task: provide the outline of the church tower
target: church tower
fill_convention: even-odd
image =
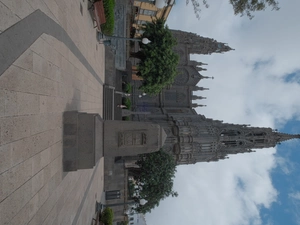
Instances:
[[[204,54],[221,53],[233,50],[227,44],[219,42],[213,39],[202,37],[196,34],[176,30],[172,30],[173,35],[177,40],[177,44],[173,50],[178,53],[180,57],[178,68],[178,74],[173,84],[167,87],[157,96],[150,96],[146,95],[141,98],[133,98],[132,106],[136,114],[132,116],[132,120],[149,122],[159,124],[164,130],[166,134],[166,140],[163,149],[174,156],[177,164],[193,164],[199,162],[205,162],[216,161],[227,158],[232,154],[245,153],[251,152],[255,149],[274,147],[281,142],[295,138],[300,138],[300,135],[291,135],[278,132],[269,128],[252,127],[244,124],[243,125],[224,123],[221,121],[210,119],[202,115],[198,115],[194,108],[206,106],[205,92],[209,88],[202,87],[198,84],[201,80],[214,77],[203,76],[199,72],[207,69],[202,67],[207,64],[190,60],[190,54]],[[138,96],[140,81],[135,81],[133,92],[134,96]]]
[[[180,56],[184,54],[188,55],[191,54],[203,54],[222,53],[227,52],[233,50],[234,50],[225,43],[219,42],[211,38],[203,37],[194,33],[186,32],[178,30],[170,30],[172,31],[172,35],[176,38],[177,42],[177,50]]]
[[[281,142],[296,138],[300,138],[300,135],[294,135],[277,132],[277,131],[270,128],[254,127],[243,124],[242,125],[225,123],[221,121],[206,118],[202,115],[182,115],[174,114],[167,117],[167,123],[160,121],[165,130],[168,135],[163,149],[173,155],[178,164],[193,164],[199,162],[205,162],[216,161],[227,158],[232,154],[253,152],[253,149],[257,149],[274,147]]]

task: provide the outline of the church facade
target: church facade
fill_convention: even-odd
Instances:
[[[227,158],[229,154],[246,153],[251,152],[255,149],[273,147],[278,143],[294,138],[300,138],[300,135],[292,135],[280,133],[270,128],[251,127],[248,125],[228,124],[221,121],[210,119],[198,114],[193,108],[205,106],[194,103],[193,100],[202,99],[206,97],[194,95],[194,91],[201,91],[205,92],[208,88],[197,86],[201,80],[210,78],[201,74],[206,64],[190,60],[190,54],[201,54],[224,53],[233,49],[226,44],[222,43],[210,38],[206,38],[195,34],[176,30],[172,30],[173,35],[177,40],[177,45],[174,50],[179,54],[180,58],[178,68],[178,75],[171,86],[166,87],[158,96],[145,96],[141,98],[135,97],[133,100],[133,109],[137,112],[144,112],[133,116],[133,121],[145,121],[159,124],[163,127],[167,135],[163,149],[173,155],[178,165],[185,164],[193,164],[199,162],[205,162],[216,161]],[[137,94],[141,81],[135,81],[135,89]]]

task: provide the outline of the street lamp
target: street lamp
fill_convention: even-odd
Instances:
[[[139,94],[138,97],[141,98],[147,95],[145,94],[147,93],[141,93],[143,94]]]
[[[111,36],[105,35],[102,33],[98,32],[98,41],[100,42],[102,39],[102,43],[105,45],[110,45],[111,41],[110,39],[117,39],[128,40],[142,42],[144,44],[149,44],[151,41],[147,38],[131,38],[116,36]]]
[[[112,207],[116,206],[129,205],[139,203],[139,205],[145,205],[147,202],[148,201],[144,199],[140,199],[138,202],[134,200],[135,201],[131,201],[119,203],[109,204],[103,204],[100,202],[96,202],[97,206],[96,205],[97,211],[103,208],[104,207]]]

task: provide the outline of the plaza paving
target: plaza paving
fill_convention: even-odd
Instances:
[[[62,124],[63,112],[73,110],[102,114],[103,88],[105,68],[104,46],[97,43],[95,30],[88,8],[88,0],[0,0],[0,120],[0,225],[13,224],[48,225],[69,224],[76,225],[91,224],[95,209],[95,202],[100,200],[103,190],[103,157],[93,169],[67,173],[62,171]]]

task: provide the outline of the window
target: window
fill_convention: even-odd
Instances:
[[[151,16],[155,16],[156,15],[156,11],[149,10],[145,9],[140,9],[140,14],[145,15]]]
[[[137,24],[142,25],[147,23],[148,22],[143,20],[139,20],[138,19]]]
[[[222,132],[220,136],[237,136],[241,134],[241,132],[240,131],[232,130],[226,130],[222,131]]]

